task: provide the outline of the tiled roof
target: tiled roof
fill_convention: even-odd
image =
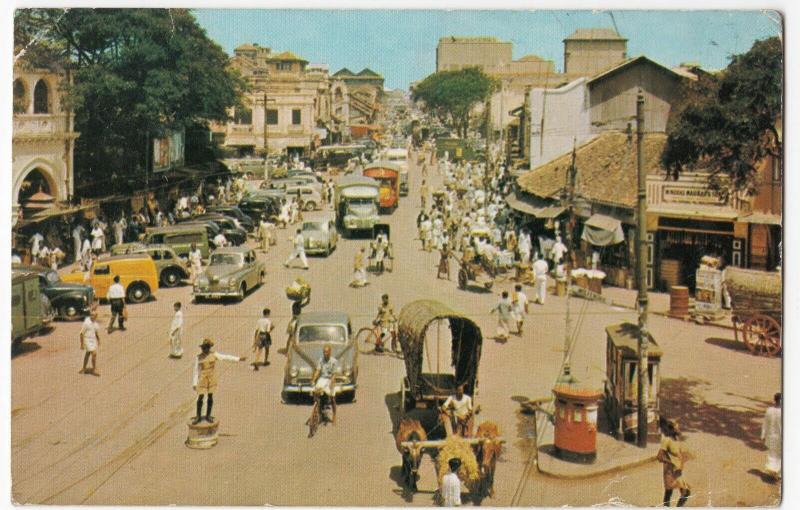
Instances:
[[[636,204],[637,180],[635,134],[630,135],[622,132],[606,132],[578,147],[576,151],[576,195],[591,201],[619,207],[633,208]],[[566,186],[572,155],[571,151],[518,177],[518,183],[523,191],[542,198],[559,199]],[[661,163],[661,156],[666,144],[666,135],[662,133],[644,135],[644,167],[647,173],[661,173],[665,171]]]
[[[592,84],[626,68],[636,65],[644,64],[652,66],[660,70],[665,73],[678,77],[686,78],[687,76],[683,73],[679,73],[672,69],[666,67],[650,59],[643,55],[626,60],[612,67],[608,68],[588,79],[588,84]]]
[[[352,71],[345,67],[336,72],[333,76],[351,76],[355,74]]]
[[[368,68],[364,68],[363,70],[358,73],[358,76],[364,76],[381,77],[381,75],[375,72]]]
[[[564,40],[620,40],[627,41],[627,39],[619,35],[615,30],[608,28],[579,28]]]
[[[270,57],[271,60],[292,61],[296,61],[307,62],[306,60],[296,55],[289,51],[287,51],[274,55]]]

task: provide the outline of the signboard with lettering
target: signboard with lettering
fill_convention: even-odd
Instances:
[[[703,187],[695,187],[675,185],[662,185],[662,201],[670,203],[705,204],[714,205],[722,205],[723,201],[714,191]]]

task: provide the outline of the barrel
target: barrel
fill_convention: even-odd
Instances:
[[[688,315],[689,309],[689,291],[688,287],[675,285],[670,288],[670,308],[669,315],[673,317],[684,318]]]
[[[681,264],[679,260],[673,259],[662,259],[660,270],[660,274],[664,289],[669,289],[673,286],[681,285]]]

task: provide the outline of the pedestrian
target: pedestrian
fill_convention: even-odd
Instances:
[[[226,238],[222,232],[221,231],[213,238],[213,242],[216,248],[219,248],[224,247],[228,245],[228,242]]]
[[[460,458],[454,457],[448,461],[450,472],[445,475],[442,480],[441,494],[442,506],[449,507],[454,507],[461,506],[461,481],[457,473],[461,465]]]
[[[490,312],[490,314],[497,313],[498,315],[498,321],[496,337],[499,340],[507,341],[509,339],[510,327],[510,322],[512,318],[512,308],[508,291],[502,291],[501,298],[495,307]]]
[[[216,370],[216,360],[238,362],[246,360],[246,357],[241,357],[215,352],[211,350],[214,345],[214,341],[209,338],[205,338],[200,345],[201,353],[196,356],[193,372],[193,389],[197,392],[198,396],[196,407],[196,415],[192,422],[194,424],[201,422],[204,396],[207,396],[207,402],[205,420],[210,423],[215,422],[212,415],[213,399],[213,395],[218,385],[218,378]]]
[[[94,226],[91,232],[92,241],[91,242],[91,246],[92,252],[99,255],[103,250],[104,240],[105,234],[100,226],[99,220]]]
[[[65,253],[59,248],[57,247],[50,251],[49,264],[50,268],[54,271],[57,271],[59,263],[65,259]]]
[[[767,408],[762,426],[761,437],[767,448],[767,458],[765,469],[768,475],[777,481],[781,479],[782,473],[782,412],[781,408],[782,396],[781,392],[774,394],[773,405]]]
[[[114,321],[118,320],[119,330],[126,331],[124,324],[126,312],[124,300],[125,296],[125,292],[123,287],[120,283],[120,278],[118,274],[113,277],[113,283],[108,290],[107,297],[110,302],[111,312],[111,319],[108,325],[107,331],[110,335],[114,328]]]
[[[113,228],[114,226],[115,242],[116,244],[120,244],[124,242],[124,233],[127,226],[127,222],[123,213],[114,223]]]
[[[293,250],[287,259],[284,263],[284,267],[289,267],[290,262],[297,258],[299,258],[303,265],[303,269],[308,270],[309,268],[305,252],[305,244],[303,235],[301,229],[297,229],[295,237],[292,239],[293,245]]]
[[[261,250],[267,253],[271,244],[271,226],[267,219],[266,215],[262,215],[261,220],[259,224],[259,228],[258,232],[261,243]]]
[[[532,267],[535,280],[535,299],[537,303],[544,305],[545,301],[547,282],[547,276],[548,266],[547,262],[543,259],[542,254],[538,254],[537,258]]]
[[[255,358],[251,365],[253,370],[258,371],[258,360],[260,352],[263,348],[265,350],[263,366],[270,366],[269,357],[269,351],[272,344],[272,338],[271,334],[274,327],[271,321],[270,316],[271,312],[269,308],[264,308],[262,312],[262,317],[258,320],[254,334],[253,345],[253,351],[255,354]]]
[[[169,335],[170,343],[170,353],[169,357],[175,359],[182,359],[183,351],[181,344],[184,323],[183,318],[182,306],[181,302],[175,302],[173,307],[174,309],[174,315],[170,325]]]
[[[393,307],[389,304],[389,294],[383,294],[381,298],[381,303],[373,323],[381,327],[380,336],[375,347],[376,352],[383,352],[387,337],[390,341],[390,347],[392,352],[399,352],[399,347],[396,343],[396,329],[397,319],[394,313]]]
[[[425,180],[423,179],[419,189],[421,208],[426,210],[427,198],[429,192],[428,187]]]
[[[529,301],[526,295],[522,290],[522,285],[518,283],[515,286],[512,298],[512,304],[514,316],[516,322],[518,335],[522,333],[524,321],[524,317],[528,312]]]
[[[100,375],[97,369],[97,351],[99,347],[100,339],[99,331],[100,327],[97,321],[97,313],[96,309],[92,309],[88,317],[85,318],[80,331],[80,343],[81,349],[85,351],[83,362],[83,366],[79,373],[89,373],[96,376]],[[91,370],[86,369],[90,357],[92,361],[92,366]]]
[[[193,285],[202,273],[202,253],[195,243],[191,243],[191,250],[189,256],[191,279]]]
[[[41,233],[37,232],[32,235],[30,239],[31,249],[32,263],[36,263],[38,259],[41,248],[40,247],[41,243],[44,241],[44,237]]]
[[[353,287],[362,287],[368,284],[366,270],[365,247],[361,247],[354,257],[354,274],[353,279],[349,285]]]
[[[681,494],[677,502],[678,507],[683,507],[691,493],[689,484],[682,477],[683,466],[690,456],[688,452],[679,441],[680,437],[680,429],[677,421],[660,418],[659,423],[662,430],[663,438],[656,459],[663,464],[663,479],[664,489],[663,506],[670,507],[672,494],[674,489],[678,489]]]
[[[80,222],[76,222],[75,226],[72,231],[72,234],[74,246],[74,262],[80,262],[82,255],[82,241],[85,230]]]
[[[448,280],[450,280],[449,273],[449,263],[450,251],[448,243],[443,243],[442,247],[440,251],[440,258],[437,275],[437,279],[441,279],[443,275]]]
[[[561,236],[557,234],[555,243],[551,249],[551,258],[554,264],[554,265],[558,265],[562,260],[564,255],[568,250],[566,246],[562,241]]]

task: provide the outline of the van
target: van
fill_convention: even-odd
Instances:
[[[28,336],[36,335],[47,328],[53,319],[53,315],[49,301],[40,287],[38,275],[33,272],[17,271],[12,274],[11,312],[12,332],[12,342],[16,343]]]
[[[188,258],[193,243],[201,251],[203,259],[209,256],[211,244],[210,241],[214,238],[209,236],[207,228],[203,225],[191,224],[151,228],[147,229],[143,242],[146,244],[164,244],[170,246],[178,256]]]
[[[113,284],[113,278],[118,275],[125,292],[127,301],[131,303],[141,303],[147,301],[159,286],[158,270],[154,261],[146,254],[126,254],[97,260],[94,265],[87,281],[83,272],[78,270],[64,276],[62,281],[77,283],[84,283],[92,286],[96,297],[100,299],[106,299],[109,287]]]

